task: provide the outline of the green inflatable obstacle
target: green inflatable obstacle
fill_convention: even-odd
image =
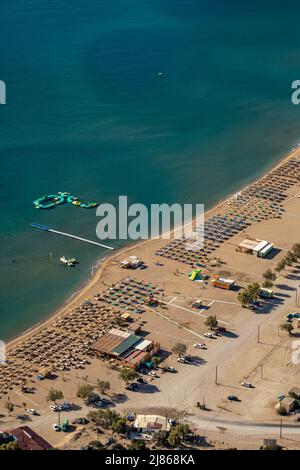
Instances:
[[[74,196],[67,192],[58,192],[57,194],[45,195],[33,201],[33,204],[36,209],[50,209],[66,203],[70,203],[76,206],[84,208],[92,208],[98,206],[98,203],[93,201],[91,202],[84,203],[78,200],[78,197]]]

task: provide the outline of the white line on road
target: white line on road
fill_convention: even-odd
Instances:
[[[151,311],[155,313],[167,321],[175,325],[180,328],[185,330],[194,335],[197,336],[197,337],[205,340],[206,338],[200,335],[192,330],[173,320],[159,312],[158,311],[146,306],[144,307],[148,308]]]
[[[171,304],[161,301],[160,302],[165,304],[168,305],[172,305],[170,306],[175,307],[183,310],[193,314],[196,315],[201,316],[207,318],[208,316],[208,315],[198,312],[191,310],[173,303]],[[221,323],[227,325],[229,325],[229,323],[219,320],[218,319],[219,323]]]
[[[206,308],[201,309],[199,313],[203,313],[206,309],[207,308],[208,308],[214,304],[216,302],[214,300],[212,301],[208,304]]]

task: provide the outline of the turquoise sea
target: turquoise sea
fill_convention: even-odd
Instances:
[[[0,77],[7,85],[7,105],[0,105],[1,207],[0,232],[0,338],[8,339],[46,317],[64,301],[88,278],[94,265],[105,253],[99,248],[32,229],[29,224],[34,221],[95,240],[96,212],[68,206],[45,212],[34,210],[31,202],[41,195],[61,191],[69,191],[87,200],[114,202],[118,195],[128,195],[131,202],[186,202],[205,203],[207,208],[264,171],[297,143],[300,136],[300,107],[291,105],[291,81],[300,78],[300,6],[298,1],[246,2],[225,0],[2,0],[0,38]],[[80,265],[74,269],[65,269],[57,261],[63,255],[80,258]]]

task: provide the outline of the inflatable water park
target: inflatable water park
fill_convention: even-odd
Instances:
[[[57,194],[45,195],[33,201],[33,204],[36,209],[49,209],[68,203],[72,204],[78,207],[85,208],[91,208],[96,207],[100,204],[94,201],[85,203],[80,201],[77,196],[74,196],[67,192],[58,192]]]

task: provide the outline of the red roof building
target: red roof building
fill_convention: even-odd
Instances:
[[[21,450],[47,450],[52,448],[52,446],[40,436],[36,433],[28,426],[22,426],[9,431],[16,439],[17,443]]]

